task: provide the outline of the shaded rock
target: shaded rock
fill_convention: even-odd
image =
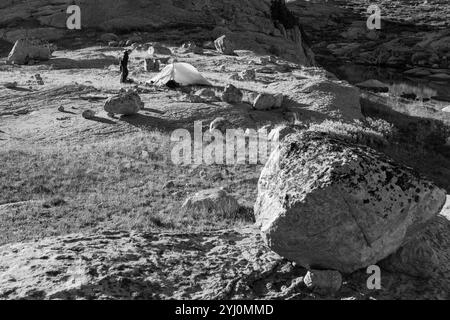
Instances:
[[[148,72],[159,72],[160,70],[160,65],[159,60],[158,60],[151,58],[146,58],[144,61],[144,70]]]
[[[447,201],[439,215],[431,220],[431,221],[424,231],[396,252],[380,263],[381,267],[390,272],[399,273],[409,275],[414,277],[430,279],[432,278],[439,279],[444,282],[450,281],[448,275],[450,271],[450,196],[447,194]]]
[[[210,132],[212,132],[214,130],[218,130],[222,132],[223,133],[225,133],[227,129],[229,129],[231,124],[230,123],[229,121],[222,117],[218,117],[210,123]]]
[[[164,184],[163,189],[170,189],[175,187],[175,181],[171,180]]]
[[[258,185],[258,196],[255,206],[255,215],[260,226],[265,241],[271,249],[283,256],[307,268],[331,269],[346,272],[352,272],[376,263],[395,252],[423,229],[423,225],[439,213],[445,202],[445,192],[409,168],[397,164],[386,156],[366,147],[353,144],[341,138],[315,132],[306,132],[296,135],[290,135],[280,143],[280,148],[273,153],[262,172]]]
[[[372,80],[369,80],[356,84],[357,87],[365,89],[370,91],[377,92],[389,92],[389,87],[388,85],[383,83],[380,81],[374,79],[370,79]]]
[[[132,115],[137,113],[144,107],[144,103],[142,101],[140,97],[136,92],[132,91],[126,91],[114,96],[107,99],[104,105],[104,110],[108,113],[126,115]]]
[[[236,199],[230,195],[225,191],[221,189],[210,189],[206,190],[200,191],[186,199],[181,208],[184,212],[192,214],[199,214],[201,213],[228,218],[236,218],[240,207]]]
[[[342,275],[338,271],[324,270],[326,271],[318,270],[310,270],[306,275],[303,280],[306,286],[311,290],[317,293],[322,294],[333,294],[339,291],[342,285]]]
[[[8,62],[22,65],[24,64],[28,64],[29,61],[34,60],[45,61],[51,59],[52,52],[50,47],[39,43],[27,40],[17,40],[7,59]]]
[[[116,34],[112,33],[105,33],[107,34],[103,34],[100,36],[100,40],[104,42],[113,42],[111,41],[118,42],[120,40],[118,36]]]
[[[3,84],[4,87],[8,89],[12,89],[17,88],[18,83],[14,81],[15,82],[8,82]]]
[[[168,48],[158,44],[154,44],[153,46],[149,47],[148,52],[148,54],[152,56],[157,55],[172,55],[172,51]]]
[[[89,120],[89,119],[93,119],[95,116],[95,112],[92,110],[86,110],[82,112],[82,117]]]
[[[254,69],[248,69],[243,71],[239,74],[239,76],[240,80],[245,81],[254,81],[256,77],[256,73]]]
[[[195,92],[195,96],[196,95],[203,97],[212,99],[216,98],[216,96],[215,91],[209,88],[204,88]]]
[[[184,43],[180,49],[181,53],[190,53],[199,54],[203,54],[203,48],[198,46],[193,42],[186,42],[188,43]]]
[[[222,101],[232,104],[236,104],[242,102],[243,96],[243,94],[241,90],[230,84],[225,87],[224,93],[223,91],[222,96]]]
[[[216,42],[214,42],[216,50],[221,53],[227,55],[234,55],[234,46],[231,40],[225,35],[224,35],[214,41]]]
[[[260,93],[256,98],[253,103],[253,107],[257,110],[268,110],[274,108],[277,102],[277,100],[274,95],[266,93]]]

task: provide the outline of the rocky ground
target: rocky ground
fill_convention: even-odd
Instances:
[[[187,129],[192,133],[195,121],[202,121],[203,131],[207,131],[211,123],[225,117],[227,128],[258,129],[278,129],[283,137],[294,130],[308,130],[339,134],[388,154],[395,162],[405,164],[426,175],[445,193],[450,193],[450,152],[445,143],[450,134],[450,117],[439,108],[410,108],[400,103],[392,104],[388,96],[364,93],[320,67],[312,66],[312,56],[299,31],[274,27],[268,13],[268,1],[250,2],[254,10],[240,9],[241,1],[224,12],[222,2],[215,1],[204,29],[191,29],[203,16],[204,9],[195,1],[191,4],[176,4],[176,15],[167,15],[168,5],[142,8],[142,15],[131,19],[136,8],[119,1],[124,9],[119,17],[106,4],[99,9],[90,2],[90,10],[106,10],[108,19],[97,21],[90,15],[87,20],[92,26],[123,27],[116,36],[92,29],[71,34],[61,28],[65,20],[56,13],[62,4],[44,6],[39,0],[29,1],[25,11],[4,3],[0,5],[2,48],[0,52],[0,191],[0,297],[4,299],[239,299],[391,299],[449,299],[449,204],[413,239],[382,263],[382,291],[369,291],[366,285],[367,275],[364,269],[344,275],[341,290],[325,293],[308,286],[306,269],[281,257],[266,246],[255,224],[253,207],[258,196],[257,186],[263,165],[176,165],[172,163],[170,135],[175,129]],[[335,45],[337,37],[328,31],[344,32],[365,3],[348,1],[319,3],[294,1],[290,6],[299,12],[319,61],[335,61],[317,40]],[[200,86],[172,89],[146,84],[157,72],[144,70],[147,47],[163,45],[172,51],[162,66],[174,61],[191,63],[212,85],[213,96],[201,96]],[[44,35],[58,47],[50,60],[26,65],[7,64],[5,60],[15,38],[21,36],[16,24],[35,16],[29,31]],[[136,92],[145,106],[136,115],[111,117],[104,109],[105,100],[128,89]],[[132,84],[120,84],[117,61],[125,48],[132,49],[130,64]],[[224,55],[207,43],[222,32],[226,33],[236,46],[235,55]],[[255,102],[262,92],[273,98],[281,93],[284,101],[278,108],[257,110]],[[222,97],[225,89],[232,83],[242,94],[242,101],[231,103]],[[443,24],[428,15],[423,33],[440,32]],[[179,45],[187,41],[196,41],[203,50],[189,53]],[[325,30],[307,22],[330,14]],[[152,30],[129,32],[127,22]],[[377,46],[385,43],[389,36],[380,36]],[[427,62],[423,68],[438,70]],[[85,111],[93,112],[93,116],[83,117]],[[151,11],[153,19],[143,19]],[[173,22],[182,18],[181,27]],[[384,4],[395,9],[391,1]]]

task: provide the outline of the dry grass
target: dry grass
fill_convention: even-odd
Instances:
[[[169,153],[168,137],[158,132],[141,132],[118,139],[102,141],[81,146],[53,145],[40,147],[35,145],[8,146],[0,152],[0,188],[1,192],[0,205],[31,200],[39,200],[20,205],[17,209],[0,210],[0,244],[6,243],[82,231],[109,228],[127,230],[178,230],[187,231],[216,229],[249,223],[247,212],[255,200],[257,179],[261,168],[254,166],[238,166],[234,167],[214,166],[174,166],[168,157]],[[197,191],[214,187],[224,187],[239,199],[241,205],[248,208],[243,210],[244,217],[232,220],[208,215],[185,216],[179,209],[186,196]],[[164,185],[169,181],[174,181],[174,187],[165,189]]]

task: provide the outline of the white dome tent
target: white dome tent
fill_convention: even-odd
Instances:
[[[173,63],[168,65],[156,76],[149,81],[149,83],[158,86],[162,86],[166,85],[169,81],[173,81],[182,86],[193,85],[200,85],[213,86],[210,82],[205,79],[195,67],[187,63]]]

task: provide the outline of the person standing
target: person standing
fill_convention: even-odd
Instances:
[[[129,51],[127,50],[125,50],[123,56],[120,60],[120,64],[121,78],[120,82],[123,83],[127,83],[128,81],[128,73],[129,75],[128,69],[129,55]]]

